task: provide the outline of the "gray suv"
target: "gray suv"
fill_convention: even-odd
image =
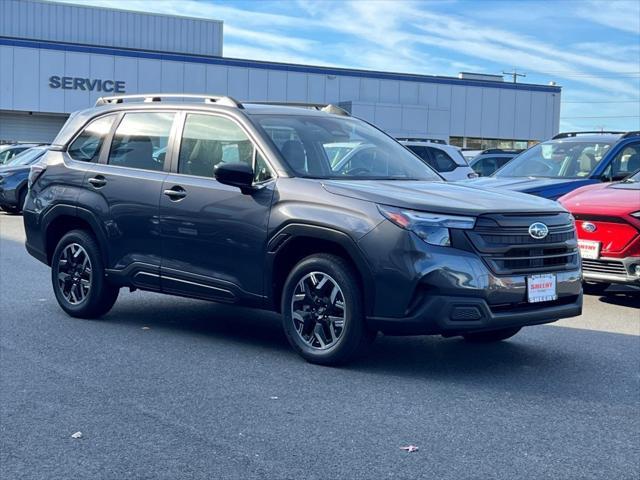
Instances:
[[[333,106],[309,108],[240,103],[228,97],[190,97],[171,101],[172,96],[151,95],[103,98],[92,108],[76,113],[66,123],[42,161],[32,167],[24,214],[28,252],[51,267],[53,289],[60,306],[73,317],[96,318],[110,311],[122,286],[281,312],[285,334],[293,348],[308,361],[333,365],[353,359],[378,333],[459,335],[470,341],[499,341],[512,336],[523,327],[581,314],[582,301],[580,262],[573,219],[558,203],[520,193],[492,191],[445,182],[413,154],[383,132]],[[331,162],[327,150],[343,144],[365,144],[372,154],[345,162]]]

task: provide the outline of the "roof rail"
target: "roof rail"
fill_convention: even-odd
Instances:
[[[161,93],[159,94],[140,94],[100,97],[96,102],[95,106],[100,106],[110,104],[118,104],[133,101],[141,101],[145,103],[161,102],[165,99],[180,99],[201,100],[205,103],[215,103],[221,105],[243,109],[242,104],[231,97],[227,96],[200,95],[196,94],[173,94]]]
[[[640,131],[630,131],[626,133],[620,138],[629,138],[635,136],[640,136]]]
[[[442,144],[447,145],[447,144],[446,140],[440,139],[425,138],[409,137],[400,137],[396,138],[397,141],[412,142],[426,142],[431,143]]]
[[[594,134],[623,134],[626,132],[618,131],[582,131],[578,132],[564,132],[556,135],[551,139],[559,139],[564,138],[575,137],[579,135]]]
[[[340,107],[333,104],[324,104],[296,102],[289,102],[255,101],[250,101],[246,104],[268,105],[298,107],[312,109],[332,114],[343,116],[351,116],[348,111]]]

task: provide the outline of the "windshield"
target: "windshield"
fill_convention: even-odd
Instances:
[[[602,159],[612,143],[600,142],[579,142],[575,141],[565,142],[553,140],[536,145],[517,156],[494,174],[495,177],[552,177],[577,178],[588,177]]]
[[[35,162],[46,150],[41,148],[30,148],[13,158],[6,166],[24,166],[29,165]]]
[[[442,179],[418,158],[394,140],[375,128],[357,119],[309,115],[266,115],[258,114],[253,116],[254,120],[271,138],[284,159],[299,177],[330,179],[395,180],[426,180],[438,181]]]

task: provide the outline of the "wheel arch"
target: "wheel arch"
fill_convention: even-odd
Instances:
[[[68,205],[55,205],[43,218],[44,245],[47,264],[51,266],[51,258],[58,243],[63,236],[70,231],[78,229],[87,231],[92,234],[98,243],[104,264],[108,265],[107,245],[106,238],[100,227],[98,222],[90,212],[84,209]]]
[[[372,300],[374,289],[371,269],[363,254],[354,241],[344,232],[325,227],[301,224],[289,224],[273,235],[267,245],[266,266],[265,272],[266,298],[269,308],[280,312],[280,301],[284,284],[291,269],[302,259],[316,253],[327,253],[337,255],[344,259],[351,265],[358,276],[357,280],[362,290],[365,314],[370,314],[369,310],[373,304]]]

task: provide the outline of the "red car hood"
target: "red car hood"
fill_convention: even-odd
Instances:
[[[600,183],[579,188],[565,195],[559,199],[559,202],[574,214],[609,216],[620,217],[628,217],[630,213],[635,212],[640,210],[640,183]]]

